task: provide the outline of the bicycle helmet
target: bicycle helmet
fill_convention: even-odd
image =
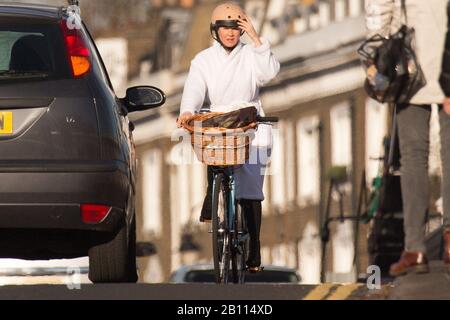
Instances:
[[[229,2],[217,6],[213,11],[211,18],[210,31],[213,39],[217,41],[223,45],[220,40],[218,33],[219,27],[224,27],[239,28],[238,23],[238,19],[242,19],[245,20],[245,14],[241,7],[234,3]],[[241,35],[245,32],[241,31]]]

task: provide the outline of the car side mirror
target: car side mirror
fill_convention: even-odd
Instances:
[[[129,112],[141,111],[150,109],[158,107],[164,104],[166,100],[166,97],[163,91],[158,88],[150,86],[135,86],[127,89],[125,98],[122,100],[127,108]]]

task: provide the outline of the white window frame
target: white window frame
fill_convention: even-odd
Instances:
[[[272,264],[271,253],[271,248],[268,246],[265,246],[261,247],[261,261],[264,265],[264,263],[268,264]]]
[[[302,33],[306,31],[307,31],[308,27],[307,20],[304,18],[298,18],[300,19],[295,19],[294,22],[293,27],[294,25],[294,32],[298,34]]]
[[[387,133],[387,128],[388,106],[380,103],[372,99],[368,98],[366,101],[365,124],[365,142],[366,180],[368,186],[370,186],[373,179],[378,175],[382,161],[376,159],[384,156],[384,150],[383,141]]]
[[[297,123],[297,169],[297,176],[298,188],[297,201],[300,207],[318,203],[320,199],[320,135],[319,128],[320,120],[318,115],[300,118]],[[306,185],[309,189],[307,193]]]
[[[279,30],[278,30],[271,25],[271,20],[279,18],[283,15],[287,4],[287,0],[270,0],[268,4],[266,20],[262,27],[261,35],[269,40],[270,43],[275,44],[279,42],[280,40]]]
[[[327,2],[320,2],[319,5],[319,14],[320,24],[322,27],[326,26],[330,23],[331,17],[331,7],[329,3]]]
[[[345,166],[349,169],[351,169],[352,163],[352,116],[350,102],[348,101],[335,105],[330,111],[331,140],[331,154],[332,166]]]
[[[349,12],[349,16],[352,17],[356,17],[361,15],[363,11],[363,4],[361,0],[348,0]]]
[[[250,15],[250,17],[253,23],[255,29],[259,34],[261,30],[264,20],[266,5],[265,1],[248,1],[245,5],[245,12]]]
[[[270,191],[270,181],[268,176],[266,176],[264,181],[263,188],[263,193],[265,198],[263,202],[262,203],[262,213],[265,217],[266,216],[270,214],[270,210],[271,198],[269,195]]]
[[[271,256],[272,260],[271,264],[278,266],[285,266],[286,264],[287,246],[285,243],[281,243],[276,245],[271,248]]]
[[[162,151],[158,149],[151,149],[144,152],[142,159],[143,171],[143,225],[142,227],[145,233],[149,233],[157,237],[161,235],[162,231],[162,202],[161,204],[162,196],[162,170],[163,160]]]
[[[302,280],[302,284],[317,284],[321,282],[321,243],[319,235],[319,230],[316,224],[312,222],[308,222],[305,227],[302,234],[302,238],[299,244],[299,271]]]
[[[333,276],[338,277],[347,276],[353,276],[354,270],[353,260],[355,251],[354,240],[354,222],[349,220],[337,224],[335,232],[332,237],[333,259]]]
[[[125,94],[124,90],[127,82],[128,68],[128,43],[127,39],[123,38],[98,38],[96,41],[97,48],[101,55],[105,66],[108,72],[110,80],[115,90],[119,94]]]
[[[309,28],[310,30],[314,30],[320,28],[321,26],[321,22],[320,15],[317,13],[311,13],[308,18],[309,22]]]
[[[346,1],[344,0],[335,0],[335,21],[338,22],[343,21],[346,17]]]
[[[295,137],[295,126],[294,122],[290,121],[285,121],[285,128],[284,132],[286,149],[285,150],[285,177],[286,199],[288,203],[294,203],[296,199],[296,178],[295,173],[296,169],[295,154],[296,150]]]
[[[182,227],[189,223],[192,204],[191,185],[191,172],[189,164],[182,164],[177,166],[177,171],[178,193],[177,197],[178,207],[178,216],[180,223]],[[172,190],[174,189],[172,186]]]
[[[179,216],[180,206],[180,202],[178,196],[179,189],[178,186],[178,165],[171,163],[170,170],[170,213],[171,217],[170,222],[171,258],[171,270],[175,270],[180,266],[181,262],[181,255],[179,251],[180,245],[181,244],[180,237],[182,231],[181,228],[181,224]]]
[[[148,261],[147,266],[143,271],[143,281],[146,283],[161,283],[164,281],[164,277],[161,262],[160,256],[158,255],[154,255],[149,257]]]
[[[271,164],[269,168],[270,172],[271,192],[271,199],[272,203],[275,207],[284,208],[286,203],[285,184],[285,138],[284,134],[285,130],[285,121],[281,120],[278,125],[278,130],[273,130],[274,136],[273,135],[274,140],[272,153],[271,158]]]

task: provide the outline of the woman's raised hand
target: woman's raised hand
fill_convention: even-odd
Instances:
[[[262,44],[260,39],[250,19],[246,14],[244,18],[245,19],[238,19],[238,25],[240,29],[247,33],[247,34],[254,43],[256,48],[257,47],[258,47]]]

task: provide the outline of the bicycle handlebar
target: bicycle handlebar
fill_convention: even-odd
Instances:
[[[279,121],[279,118],[277,117],[267,117],[257,116],[256,118],[257,122],[270,122],[275,123]]]

